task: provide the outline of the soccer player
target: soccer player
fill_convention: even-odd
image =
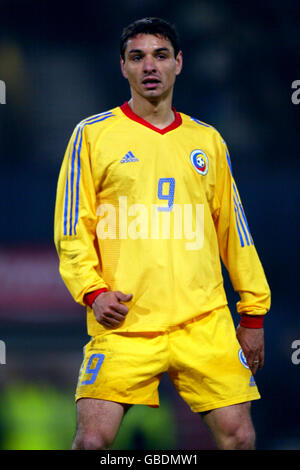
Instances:
[[[219,132],[211,126],[177,110],[171,105],[175,80],[182,68],[182,53],[175,28],[166,21],[155,18],[143,18],[125,28],[121,37],[121,69],[130,86],[131,99],[122,105],[83,120],[75,128],[68,145],[58,181],[55,221],[55,242],[60,261],[60,274],[76,302],[87,306],[87,329],[91,338],[85,348],[76,391],[77,415],[77,429],[72,449],[108,449],[114,440],[124,415],[131,405],[140,404],[159,407],[158,385],[163,372],[168,373],[178,392],[194,412],[200,413],[211,430],[219,449],[255,449],[255,434],[250,411],[250,401],[261,398],[253,376],[264,364],[264,340],[263,319],[270,307],[270,290],[251,235],[232,170],[228,149]],[[232,284],[241,297],[236,307],[241,319],[236,331],[228,308],[221,270],[221,259],[229,272]]]

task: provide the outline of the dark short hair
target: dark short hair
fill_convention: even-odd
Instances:
[[[129,39],[132,38],[141,33],[144,34],[150,34],[158,36],[162,36],[170,41],[173,47],[175,56],[176,57],[180,49],[178,33],[174,25],[172,25],[168,22],[162,19],[154,17],[147,17],[135,21],[123,29],[120,40],[120,53],[123,60],[125,59],[125,50]]]

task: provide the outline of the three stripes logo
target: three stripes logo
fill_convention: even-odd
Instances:
[[[81,121],[76,127],[74,131],[69,145],[68,164],[67,177],[65,190],[64,211],[64,235],[76,235],[76,231],[79,217],[79,189],[81,174],[81,152],[83,140],[83,129],[86,127],[113,117],[114,115],[111,111],[107,111]]]
[[[249,228],[248,224],[242,204],[240,198],[234,179],[233,179],[231,162],[230,158],[225,141],[223,139],[223,143],[225,147],[226,155],[229,168],[232,176],[233,182],[233,197],[235,216],[236,227],[237,229],[240,241],[241,247],[253,245],[254,244]]]
[[[236,225],[239,236],[241,247],[253,245],[253,240],[249,228],[248,224],[243,207],[241,203],[240,198],[235,184],[233,181],[233,187],[234,195],[233,193],[234,206]]]
[[[133,154],[130,150],[121,160],[120,162],[122,163],[126,163],[135,162],[139,161],[139,159],[133,155]]]

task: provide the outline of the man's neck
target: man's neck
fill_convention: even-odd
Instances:
[[[173,112],[170,100],[165,101],[163,100],[155,101],[151,101],[144,99],[137,99],[133,96],[128,102],[129,105],[134,113],[148,122],[159,129],[163,129],[170,125],[174,120],[174,112]]]

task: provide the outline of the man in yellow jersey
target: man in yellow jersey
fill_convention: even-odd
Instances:
[[[227,146],[217,130],[193,117],[177,112],[171,103],[175,80],[182,67],[182,56],[175,27],[158,18],[143,18],[125,28],[121,37],[121,69],[130,86],[131,98],[122,105],[83,120],[75,128],[68,145],[58,181],[55,221],[55,242],[60,261],[60,273],[76,302],[87,306],[87,329],[91,339],[85,348],[76,391],[77,415],[77,430],[72,449],[108,449],[114,440],[125,412],[131,405],[142,404],[154,407],[159,406],[158,384],[163,373],[167,372],[179,393],[194,412],[200,413],[211,430],[219,449],[255,449],[255,433],[250,414],[250,402],[260,397],[253,375],[262,367],[264,359],[263,319],[270,307],[270,290],[256,251],[233,175]],[[224,290],[220,258],[228,270],[233,287],[241,296],[236,308],[242,321],[235,331]]]

